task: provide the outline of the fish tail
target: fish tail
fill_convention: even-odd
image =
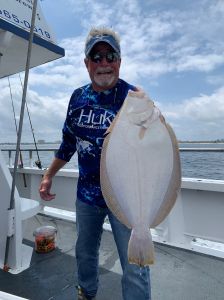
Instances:
[[[138,231],[140,230],[132,229],[131,235],[128,246],[128,257],[129,263],[136,264],[140,266],[144,266],[153,264],[154,262],[154,247],[150,230],[144,230],[140,232]]]

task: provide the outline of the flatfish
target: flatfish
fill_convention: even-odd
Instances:
[[[103,146],[101,157],[100,174],[101,186],[103,195],[108,206],[113,213],[123,224],[132,229],[128,247],[128,256],[129,262],[143,266],[154,263],[154,247],[151,234],[150,229],[161,223],[171,210],[176,200],[181,184],[181,171],[178,144],[174,133],[170,125],[168,125],[159,110],[150,99],[141,89],[137,91],[129,91],[127,96],[118,114],[107,131]]]

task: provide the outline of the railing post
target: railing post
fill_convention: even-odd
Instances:
[[[9,149],[8,154],[9,162],[8,160],[9,167],[12,167],[12,151],[10,150]]]
[[[33,154],[32,150],[29,150],[29,164],[31,168],[33,167],[33,163],[32,152]]]

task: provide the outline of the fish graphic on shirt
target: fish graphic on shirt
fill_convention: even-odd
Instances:
[[[79,137],[75,138],[77,139],[77,143],[76,144],[78,153],[79,153],[82,157],[86,155],[86,154],[91,155],[94,157],[95,157],[94,146],[91,142],[84,140]]]

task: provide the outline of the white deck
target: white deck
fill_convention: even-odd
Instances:
[[[75,255],[76,229],[76,223],[46,216],[40,214],[32,218],[26,220],[23,225],[23,230],[26,244],[34,247],[34,241],[33,232],[38,226],[49,225],[54,226],[58,231],[56,240],[57,246],[56,250],[46,254],[38,254],[34,252],[32,258],[30,267],[17,275],[6,273],[0,270],[0,290],[12,294],[32,300],[65,300],[76,299],[77,272]],[[152,300],[223,300],[224,288],[224,260],[190,251],[172,247],[159,243],[155,243],[155,264],[150,267],[151,271]],[[100,248],[99,289],[97,296],[97,300],[122,300],[121,291],[121,269],[113,236],[109,231],[104,231]]]

